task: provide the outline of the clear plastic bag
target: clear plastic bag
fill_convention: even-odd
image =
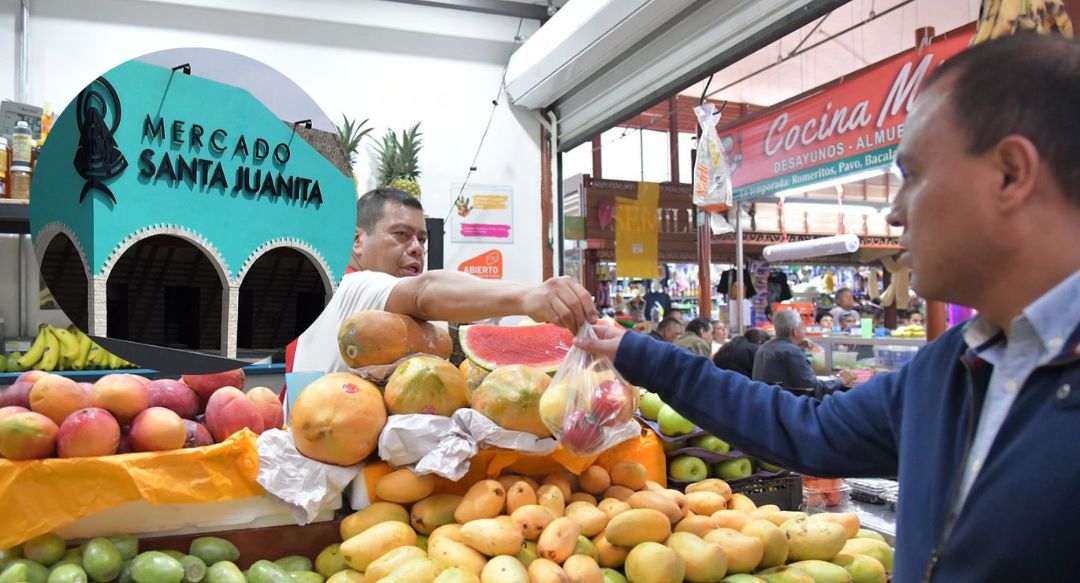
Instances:
[[[730,209],[733,204],[733,189],[731,177],[731,170],[726,153],[716,130],[719,114],[713,104],[707,103],[694,109],[702,133],[696,151],[693,186],[693,203],[703,210],[711,213],[710,222],[711,229],[714,234],[723,234],[734,230],[721,214]]]
[[[594,455],[639,434],[640,428],[634,418],[638,405],[638,389],[625,381],[607,358],[594,355],[575,348],[570,350],[541,399],[540,410],[543,421],[564,448],[571,453],[582,456]],[[591,325],[585,324],[576,335],[580,339],[597,339]]]

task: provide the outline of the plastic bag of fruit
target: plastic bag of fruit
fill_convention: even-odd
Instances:
[[[580,456],[594,455],[621,442],[639,435],[640,427],[634,419],[638,404],[638,389],[625,381],[607,358],[593,355],[573,347],[557,371],[551,383],[541,396],[540,413],[544,423],[567,451]],[[591,325],[585,324],[577,333],[579,339],[596,338]]]

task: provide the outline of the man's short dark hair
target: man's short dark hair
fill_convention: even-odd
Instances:
[[[711,325],[710,320],[698,317],[690,321],[686,326],[685,331],[700,335],[703,332],[707,332],[711,330]]]
[[[947,98],[954,118],[966,137],[968,152],[973,155],[984,154],[1009,135],[1018,135],[1030,140],[1048,166],[1053,177],[1069,200],[1080,205],[1080,164],[1075,163],[1080,147],[1080,44],[1058,36],[1022,33],[975,46],[948,60],[930,75],[925,85],[927,89],[944,80],[954,81]]]
[[[851,294],[853,297],[853,293],[851,289],[846,287],[842,287],[842,288],[837,289],[834,295],[837,300],[840,296],[845,293]]]
[[[366,233],[373,233],[378,222],[384,215],[386,202],[390,202],[423,211],[422,205],[417,198],[403,191],[390,188],[377,188],[362,195],[357,202],[357,226]]]
[[[753,344],[761,345],[768,341],[769,339],[768,333],[759,328],[752,328],[744,332],[743,336],[746,340]]]
[[[664,317],[658,325],[657,328],[658,331],[669,329],[673,326],[681,326],[680,322],[674,318],[670,317]]]

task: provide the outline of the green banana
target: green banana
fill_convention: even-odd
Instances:
[[[71,361],[78,357],[79,353],[79,342],[77,338],[66,329],[50,326],[50,331],[57,339],[60,345],[60,351],[63,356]]]
[[[88,365],[89,353],[93,343],[89,337],[80,333],[78,336],[80,349],[78,357],[73,361],[72,366],[73,370],[80,371],[85,369]]]
[[[28,369],[37,363],[41,358],[46,348],[45,325],[39,327],[38,334],[31,347],[23,356],[18,359],[18,365],[24,369]]]

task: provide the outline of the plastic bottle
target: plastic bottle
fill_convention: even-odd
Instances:
[[[13,164],[11,167],[10,180],[10,194],[9,198],[15,199],[28,200],[30,193],[31,169],[29,165],[21,164]]]
[[[13,131],[12,140],[12,155],[11,162],[12,166],[21,165],[29,167],[32,161],[32,156],[33,142],[32,133],[26,121],[18,121]]]

